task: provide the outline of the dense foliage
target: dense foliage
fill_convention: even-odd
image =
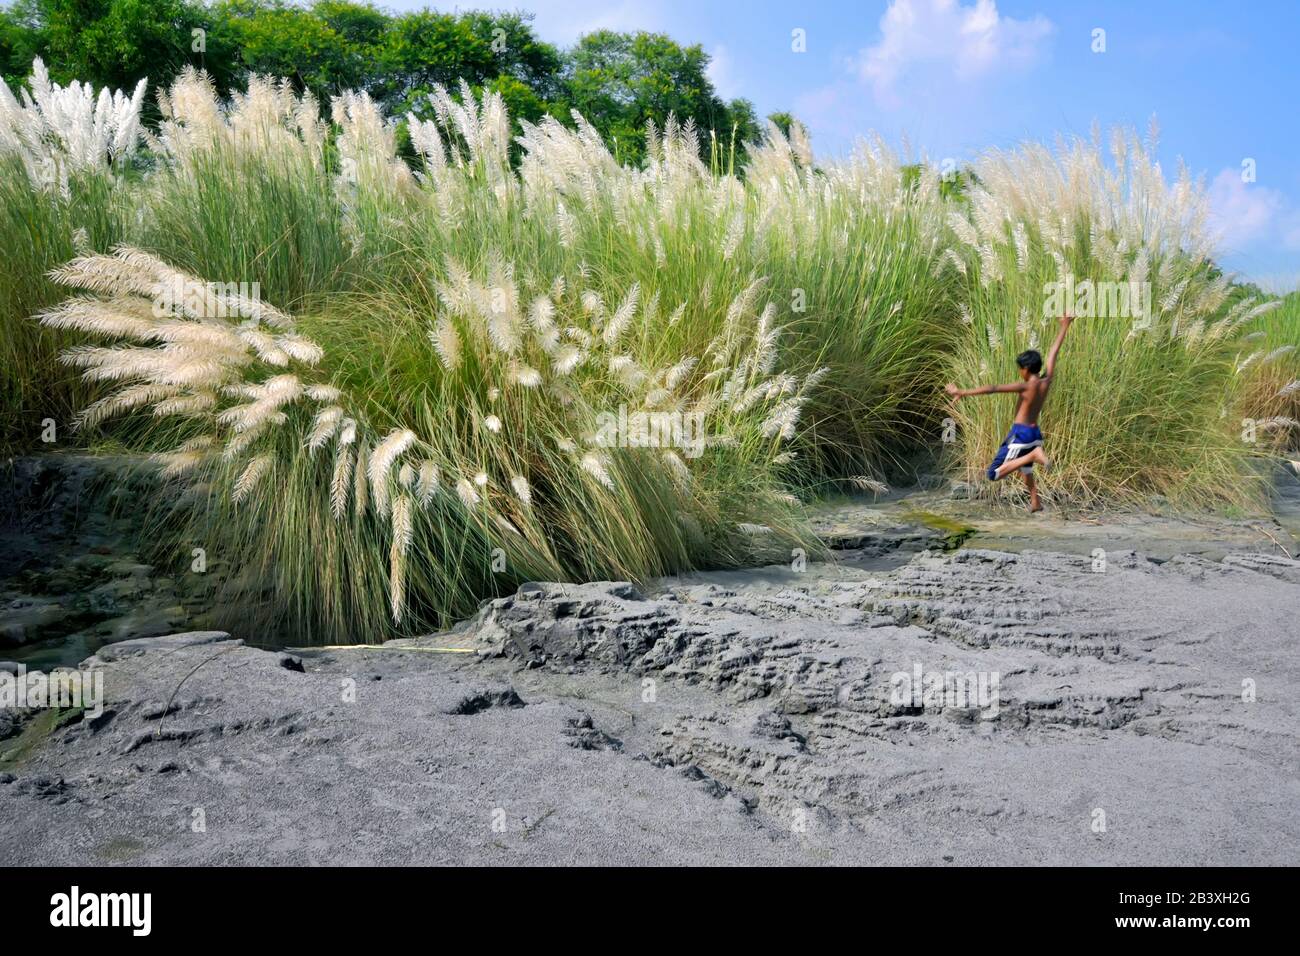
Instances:
[[[756,139],[761,131],[750,103],[742,99],[723,102],[707,76],[708,56],[699,45],[683,46],[663,34],[597,32],[582,38],[572,50],[562,50],[537,38],[529,14],[473,11],[447,13],[428,10],[391,14],[372,4],[350,0],[316,0],[307,4],[268,0],[19,0],[0,12],[0,74],[13,88],[22,83],[36,55],[48,62],[55,82],[83,81],[97,87],[130,88],[147,75],[156,88],[165,88],[188,65],[207,72],[223,95],[242,87],[251,73],[288,78],[299,92],[310,92],[320,103],[347,90],[364,92],[396,116],[413,109],[422,114],[433,88],[467,82],[477,93],[484,89],[500,94],[513,119],[536,121],[547,113],[565,120],[576,108],[611,142],[618,137],[622,159],[640,160],[645,122],[665,123],[670,114],[741,144]]]

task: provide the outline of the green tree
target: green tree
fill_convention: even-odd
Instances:
[[[535,15],[522,13],[489,13],[470,11],[461,15],[476,37],[487,41],[494,58],[490,73],[499,78],[508,78],[526,86],[542,101],[553,101],[562,94],[562,55],[553,45],[543,42],[536,36],[532,23]],[[483,81],[466,77],[471,84]]]
[[[35,0],[31,7],[43,38],[44,51],[51,74],[59,83],[76,79],[110,87],[130,88],[146,75],[158,82],[180,69],[192,56],[192,30],[202,23],[202,9],[187,0]]]
[[[738,150],[746,144],[762,141],[765,128],[758,118],[754,105],[749,99],[737,98],[730,101],[726,107],[727,124],[724,130],[734,142]],[[720,138],[723,131],[719,130]]]
[[[560,93],[561,54],[552,46],[539,40],[532,29],[530,14],[472,12],[456,15],[425,10],[400,16],[392,21],[379,56],[381,66],[371,93],[394,111],[409,109],[422,113],[425,95],[438,83],[453,89],[462,77],[475,90],[486,87],[498,90],[519,117],[535,119],[545,111],[550,101]]]
[[[333,94],[349,88],[364,88],[369,78],[368,64],[352,42],[314,9],[307,9],[279,0],[229,0],[214,7],[216,34],[222,48],[237,51],[234,62],[217,64],[211,72],[219,79],[238,84],[248,72],[290,78],[299,88],[309,90],[324,102]],[[355,27],[356,21],[342,17],[339,22],[344,30]],[[342,4],[325,4],[338,9]]]
[[[797,122],[796,117],[791,113],[783,111],[779,111],[768,114],[767,120],[776,126],[785,137],[789,138],[792,126]]]
[[[359,3],[348,0],[317,0],[311,7],[312,13],[349,44],[358,49],[373,49],[381,44],[391,22],[390,15],[368,3]]]
[[[576,107],[610,141],[621,161],[636,163],[644,158],[646,121],[662,127],[670,114],[698,128],[703,158],[730,170],[740,149],[764,134],[751,102],[738,98],[724,103],[707,76],[709,57],[699,45],[682,45],[663,34],[601,31],[584,36],[567,54],[536,37],[531,13],[473,11],[449,14],[428,9],[394,15],[366,0],[17,0],[0,13],[0,73],[15,82],[27,76],[33,55],[44,55],[56,81],[80,80],[127,89],[147,75],[156,86],[165,85],[188,63],[206,69],[224,94],[243,86],[250,72],[287,78],[323,101],[345,89],[367,90],[391,114],[428,115],[426,95],[437,83],[452,88],[463,78],[476,93],[486,88],[500,93],[515,120],[536,121],[549,112],[567,123],[569,110]]]
[[[391,22],[389,15],[368,3],[358,3],[347,0],[319,0],[311,6],[312,13],[342,41],[343,47],[339,71],[334,80],[336,87],[369,90],[374,86],[377,60],[386,38]]]
[[[372,94],[393,108],[410,107],[415,98],[437,83],[454,84],[459,75],[481,76],[491,67],[491,51],[489,45],[474,33],[462,19],[454,15],[425,10],[396,17],[387,33],[385,43],[380,53],[382,68]]]
[[[701,146],[707,158],[710,145],[709,131],[715,131],[720,143],[729,145],[733,127],[742,122],[745,130],[737,130],[738,144],[758,128],[752,105],[739,99],[728,105],[720,99],[707,75],[709,58],[700,45],[682,46],[664,34],[599,31],[585,35],[568,55],[565,73],[567,104],[580,111],[607,139],[616,140],[619,160],[638,164],[644,157],[646,123],[651,120],[661,127],[671,113],[682,123],[692,121],[700,132]]]
[[[9,9],[0,9],[0,74],[14,90],[29,76],[33,58],[45,55],[45,38],[34,0],[21,0]]]

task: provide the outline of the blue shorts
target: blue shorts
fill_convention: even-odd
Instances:
[[[1013,460],[1027,453],[1032,449],[1043,445],[1043,435],[1037,426],[1014,424],[998,451],[996,456],[987,471],[988,480],[997,480],[996,471],[1006,460]],[[1032,463],[1020,467],[1020,472],[1032,473]]]

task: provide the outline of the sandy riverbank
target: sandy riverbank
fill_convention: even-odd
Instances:
[[[1300,861],[1300,712],[1290,691],[1300,674],[1295,628],[1300,562],[1258,552],[1154,561],[1137,552],[1111,551],[1101,573],[1086,555],[1031,551],[1020,554],[967,548],[953,552],[923,551],[889,571],[867,549],[832,565],[812,565],[794,582],[785,568],[673,581],[645,595],[628,585],[534,586],[494,603],[456,632],[381,648],[268,653],[207,633],[110,644],[90,662],[106,672],[108,711],[53,730],[32,723],[4,744],[23,751],[0,779],[0,855],[5,863],[865,863],[1294,864]],[[995,707],[897,702],[895,673],[998,674]]]

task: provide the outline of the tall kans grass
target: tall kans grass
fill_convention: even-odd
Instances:
[[[57,372],[56,359],[64,339],[35,328],[26,318],[62,295],[46,274],[72,256],[78,248],[108,247],[121,239],[126,208],[117,186],[136,148],[145,82],[138,84],[133,96],[101,90],[98,95],[87,85],[75,82],[66,88],[53,83],[39,58],[26,88],[17,96],[0,80],[0,344],[0,448],[29,444],[50,433],[45,423],[65,424],[88,393]]]
[[[66,193],[32,187],[17,156],[0,154],[0,332],[0,449],[29,446],[47,433],[46,422],[54,421],[56,429],[67,426],[80,406],[94,394],[60,368],[57,355],[73,340],[35,325],[27,318],[67,294],[48,278],[48,273],[84,249],[110,247],[122,239],[124,210],[111,178],[98,171],[78,171],[69,176]]]
[[[646,335],[666,347],[695,347],[715,332],[725,302],[759,276],[789,327],[785,342],[791,364],[805,369],[825,365],[830,370],[813,400],[801,446],[809,475],[849,475],[878,469],[915,442],[932,411],[940,347],[953,338],[951,283],[933,272],[946,236],[938,176],[928,171],[918,178],[881,142],[862,143],[848,161],[814,167],[811,151],[797,124],[789,141],[773,128],[766,143],[748,149],[745,179],[713,174],[700,163],[693,132],[671,126],[662,133],[650,128],[647,166],[640,171],[617,167],[594,131],[580,124],[577,136],[550,119],[537,128],[526,127],[521,175],[528,205],[546,228],[539,238],[547,255],[581,263],[601,275],[633,277],[664,295],[692,301],[689,320]]]
[[[1249,458],[1288,441],[1285,371],[1287,325],[1263,327],[1265,305],[1240,300],[1210,261],[1198,187],[1185,179],[1169,186],[1142,146],[1124,137],[1109,160],[1091,143],[1053,154],[1034,146],[983,158],[966,197],[946,198],[937,174],[869,140],[843,161],[815,162],[801,127],[748,148],[742,175],[701,164],[697,130],[649,127],[646,164],[621,167],[583,118],[524,125],[512,164],[510,124],[499,96],[437,90],[423,115],[405,117],[417,163],[398,158],[393,125],[364,94],[335,97],[328,114],[282,82],[259,79],[224,104],[203,75],[185,72],[160,99],[161,124],[141,134],[131,98],[34,81],[40,95],[0,100],[1,217],[6,409],[115,428],[113,435],[157,456],[163,476],[189,486],[194,507],[171,539],[184,554],[198,546],[229,566],[230,608],[305,639],[364,640],[441,625],[528,578],[640,577],[703,565],[726,566],[809,546],[798,497],[840,481],[875,489],[894,463],[917,453],[946,453],[956,474],[979,475],[1009,422],[1010,408],[942,400],[942,382],[1011,379],[1015,353],[1044,342],[1054,317],[1048,289],[1065,281],[1133,282],[1153,289],[1148,314],[1077,320],[1043,424],[1060,469],[1044,482],[1048,493],[1094,503],[1159,494],[1186,505],[1258,504]],[[622,429],[645,420],[700,424],[701,442],[650,440]],[[1261,419],[1267,441],[1243,441],[1240,423]]]
[[[309,300],[351,287],[354,254],[345,232],[328,163],[331,144],[316,101],[309,95],[297,96],[287,84],[253,76],[246,92],[237,94],[228,107],[217,102],[206,79],[189,69],[159,99],[162,123],[144,138],[157,167],[133,192],[134,220],[130,233],[131,244],[152,250],[177,267],[203,276],[256,284],[261,296],[287,309],[296,309]]]
[[[1296,350],[1300,339],[1300,293],[1291,293],[1278,303],[1278,307],[1259,318],[1242,337],[1234,370],[1237,386],[1241,397],[1239,423],[1245,437],[1266,449],[1284,453],[1293,463],[1300,452],[1300,353]]]
[[[159,421],[142,436],[166,474],[194,482],[207,500],[180,538],[235,566],[231,585],[254,590],[231,603],[307,639],[345,639],[424,630],[470,612],[481,597],[535,578],[641,578],[695,566],[738,564],[764,549],[815,546],[804,534],[797,502],[780,478],[816,378],[784,367],[778,309],[755,276],[722,301],[711,291],[678,301],[660,287],[592,267],[576,254],[552,255],[546,238],[551,222],[507,163],[500,99],[458,102],[441,92],[439,120],[418,130],[427,161],[418,180],[394,155],[391,132],[363,96],[335,103],[337,166],[327,180],[340,212],[335,229],[348,248],[345,265],[302,296],[297,317],[252,294],[178,270],[168,260],[133,248],[79,257],[55,272],[56,280],[83,293],[41,313],[44,327],[100,341],[68,350],[63,359],[108,392],[80,414],[84,425],[122,416]],[[200,160],[225,154],[253,101],[214,111],[205,81],[187,75],[169,97],[168,169],[149,180],[150,196],[168,196]],[[319,170],[314,127],[284,122],[295,110],[269,106],[259,111],[275,132],[269,165],[306,197]],[[623,425],[648,417],[668,424],[667,441]],[[673,330],[697,316],[709,319],[711,333],[680,337]],[[348,276],[345,289],[329,290],[332,276]],[[276,99],[283,91],[267,85],[256,95]],[[182,244],[169,257],[188,259]]]
[[[1181,506],[1258,508],[1266,490],[1248,463],[1260,446],[1242,437],[1240,415],[1252,405],[1238,370],[1245,339],[1254,322],[1277,304],[1240,299],[1229,306],[1230,280],[1210,261],[1213,239],[1205,226],[1206,198],[1185,172],[1174,184],[1166,183],[1156,162],[1135,135],[1116,132],[1109,162],[1098,144],[1075,140],[1054,153],[1039,145],[988,154],[977,164],[968,208],[949,217],[957,242],[944,261],[965,283],[958,314],[967,329],[948,361],[948,377],[961,382],[1016,380],[1015,355],[1027,347],[1047,351],[1058,315],[1067,310],[1077,316],[1057,365],[1054,387],[1041,423],[1048,453],[1058,464],[1048,486],[1053,495],[1092,504],[1163,496]],[[966,399],[951,410],[963,439],[955,446],[956,467],[977,482],[1010,424],[1013,405],[992,399]],[[985,486],[989,494],[1021,494],[1017,481]]]

